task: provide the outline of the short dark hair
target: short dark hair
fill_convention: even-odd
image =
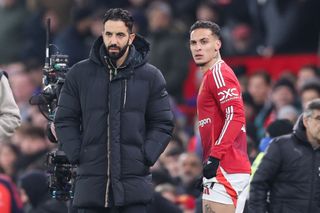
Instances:
[[[218,39],[221,39],[221,31],[219,25],[213,22],[209,21],[205,21],[201,20],[202,21],[196,21],[190,28],[189,34],[190,33],[191,35],[191,32],[197,29],[208,29],[212,31],[212,33],[218,37]]]
[[[103,24],[109,20],[117,21],[121,21],[124,22],[130,33],[132,32],[133,26],[134,21],[132,16],[129,12],[129,11],[119,8],[112,8],[114,9],[109,9],[104,15],[103,20]]]
[[[305,118],[306,117],[310,117],[313,113],[314,110],[320,110],[320,98],[316,98],[318,99],[315,99],[309,102],[306,107],[303,114]]]
[[[305,82],[302,86],[300,90],[300,95],[301,95],[306,91],[312,90],[316,92],[316,94],[317,92],[320,98],[320,83],[318,82],[318,78],[317,80],[313,79],[311,80],[309,80]]]
[[[317,67],[315,64],[307,64],[303,65],[301,68],[300,66],[299,72],[303,70],[310,70],[315,74],[313,75],[318,76],[320,75]]]
[[[257,70],[257,71],[253,73],[250,77],[250,78],[253,77],[261,77],[267,85],[271,85],[272,81],[270,74],[268,72],[264,70]]]

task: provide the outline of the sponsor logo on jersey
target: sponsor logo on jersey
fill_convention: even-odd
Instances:
[[[210,118],[206,118],[201,120],[198,122],[199,127],[203,127],[207,124],[211,123],[211,119]]]
[[[218,93],[219,99],[220,97],[219,101],[222,103],[238,98],[239,96],[237,92],[236,88],[230,88],[225,90],[224,90]]]

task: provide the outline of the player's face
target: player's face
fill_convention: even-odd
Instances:
[[[123,21],[117,21],[109,20],[105,22],[104,26],[104,30],[102,34],[104,43],[106,47],[108,56],[112,59],[117,60],[120,58],[127,52],[129,45],[131,45],[133,41],[135,36],[133,33],[129,33],[128,29]]]
[[[219,50],[221,46],[221,42],[218,38],[218,37],[214,35],[210,29],[200,28],[193,30],[190,35],[190,48],[193,58],[195,62],[198,66],[204,66],[215,60],[219,54]]]

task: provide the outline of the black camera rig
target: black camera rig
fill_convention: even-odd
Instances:
[[[65,80],[66,74],[69,70],[68,63],[68,56],[60,54],[57,50],[57,54],[50,55],[50,47],[53,46],[58,49],[55,45],[49,44],[50,28],[50,19],[47,20],[46,45],[46,52],[45,65],[43,69],[43,89],[39,94],[33,95],[30,99],[30,104],[38,106],[41,113],[46,117],[49,122],[48,127],[48,132],[52,135],[50,128],[53,121],[58,102],[59,97],[62,86]],[[63,151],[59,149],[59,142],[53,137],[49,137],[50,141],[54,143],[58,143],[58,149],[47,154],[47,168],[49,183],[49,187],[51,196],[56,199],[65,201],[73,198],[73,189],[76,172],[76,166],[71,164]]]

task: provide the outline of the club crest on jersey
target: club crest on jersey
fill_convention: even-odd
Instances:
[[[201,120],[198,122],[199,127],[203,127],[207,124],[211,123],[211,119],[210,118],[206,118]]]
[[[230,88],[226,90],[224,90],[218,93],[219,98],[221,98],[218,100],[222,103],[224,103],[225,102],[239,97],[239,95],[235,92],[237,92],[236,88]]]

